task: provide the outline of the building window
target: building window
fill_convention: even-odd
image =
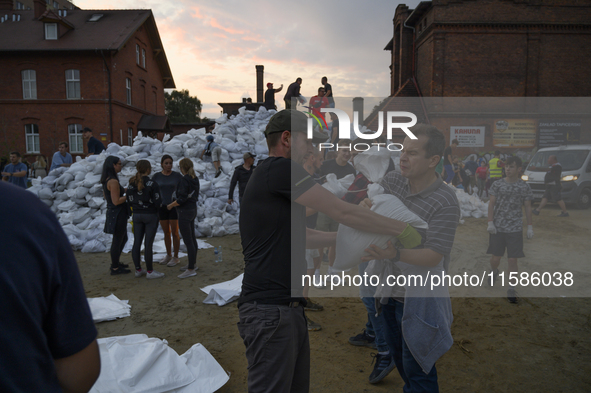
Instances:
[[[140,63],[140,47],[137,43],[136,45],[136,64],[139,65]]]
[[[145,49],[142,49],[142,67],[145,68],[146,68],[146,53]]]
[[[37,99],[36,88],[36,70],[23,70],[21,73],[22,77],[23,93],[23,99]]]
[[[53,5],[54,9],[59,9],[59,3],[55,1],[53,1]]]
[[[39,136],[38,124],[25,124],[26,142],[26,149],[27,153],[40,153]]]
[[[128,130],[128,145],[131,146],[133,145],[133,128],[129,127]]]
[[[17,1],[16,4],[16,9],[19,10],[25,10],[25,5],[19,1]]]
[[[57,23],[45,23],[45,39],[48,40],[57,40]]]
[[[69,144],[69,148],[71,153],[84,153],[83,147],[82,125],[80,124],[68,124]]]
[[[81,99],[80,88],[80,77],[79,70],[72,69],[70,70],[66,70],[66,83],[67,99]]]
[[[127,104],[130,105],[131,105],[131,92],[132,94],[131,87],[132,89],[131,83],[131,79],[127,78],[126,79],[126,92]]]

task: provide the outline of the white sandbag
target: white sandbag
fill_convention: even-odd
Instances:
[[[335,174],[331,172],[331,174],[326,175],[326,182],[321,186],[323,187],[332,193],[340,199],[346,194],[347,190],[337,179]]]
[[[382,148],[378,150],[378,146],[372,146],[370,149],[357,155],[354,160],[355,169],[360,172],[372,183],[378,183],[385,175],[389,166],[392,153],[386,149]]]
[[[197,224],[197,228],[199,232],[203,235],[208,237],[212,236],[212,226],[209,224],[204,222],[200,222]]]
[[[61,203],[58,205],[58,209],[62,211],[69,211],[75,208],[77,205],[74,201],[70,200],[66,200],[66,201]]]
[[[212,393],[218,390],[229,380],[229,376],[204,346],[198,343],[194,345],[187,351],[181,357],[195,378],[195,381],[183,387],[167,392],[168,393]]]
[[[88,298],[87,299],[94,322],[97,323],[105,321],[108,321],[130,316],[131,307],[128,300],[120,300],[113,294],[106,297]]]
[[[243,277],[243,273],[231,280],[207,286],[200,289],[208,295],[202,303],[209,304],[216,304],[219,306],[223,306],[235,300],[239,297],[241,290]]]
[[[91,253],[98,252],[104,252],[108,249],[107,248],[101,241],[94,239],[87,241],[86,243],[83,247],[81,251],[84,253],[91,252]]]
[[[347,270],[360,264],[362,257],[368,255],[365,251],[370,245],[374,244],[381,248],[385,248],[388,241],[395,242],[395,238],[387,235],[383,235],[360,231],[340,224],[338,229],[336,251],[336,258],[333,268],[340,270]],[[409,224],[415,228],[427,228],[427,223],[412,212],[395,196],[390,194],[383,194],[373,197],[372,202],[373,204],[371,210],[378,214],[404,222]]]
[[[97,184],[101,183],[100,182],[101,175],[99,174],[88,173],[85,177],[85,178],[82,185],[87,188],[91,188]]]
[[[216,227],[212,227],[212,236],[215,237],[219,237],[224,236],[228,233],[227,232],[223,225],[222,226]]]

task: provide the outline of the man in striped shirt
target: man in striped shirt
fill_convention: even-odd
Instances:
[[[412,274],[426,277],[447,272],[456,229],[460,214],[458,201],[452,189],[445,184],[435,169],[445,148],[445,137],[434,126],[418,125],[410,130],[418,139],[413,140],[408,137],[404,140],[399,172],[389,172],[380,183],[385,192],[396,196],[413,212],[428,223],[428,229],[417,229],[422,237],[422,245],[413,249],[398,248],[389,243],[385,250],[373,245],[367,251],[371,255],[363,260],[385,259],[395,263],[394,274],[408,276]],[[453,318],[447,287],[441,286],[431,291],[430,286],[406,285],[406,287],[390,287],[389,297],[381,299],[387,342],[394,355],[396,366],[405,383],[404,392],[438,392],[437,373],[434,363],[454,344],[450,329]],[[366,199],[362,204],[371,205]]]

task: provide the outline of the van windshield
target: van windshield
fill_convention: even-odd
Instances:
[[[569,171],[576,170],[582,167],[589,153],[589,150],[557,150],[555,151],[542,151],[536,153],[528,165],[527,170],[535,172],[545,172],[549,170],[548,159],[551,155],[555,155],[558,161],[561,165],[563,171]]]

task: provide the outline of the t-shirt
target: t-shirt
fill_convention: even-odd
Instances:
[[[321,175],[326,176],[327,174],[334,173],[338,180],[350,174],[356,175],[356,170],[351,164],[347,162],[345,166],[340,166],[336,161],[336,159],[331,159],[333,160],[324,161],[321,166],[320,171]]]
[[[325,119],[324,115],[326,114],[322,112],[321,113],[321,109],[327,107],[329,103],[328,99],[325,97],[313,96],[310,100],[310,108],[313,114],[319,117],[323,120]],[[322,127],[324,127],[324,123],[323,122]]]
[[[22,162],[15,165],[11,163],[6,165],[3,170],[3,172],[16,173],[23,171],[28,171],[27,166]],[[23,177],[8,176],[8,182],[19,187],[27,189],[27,177],[26,175]]]
[[[452,155],[452,150],[451,146],[449,146],[445,148],[444,153],[444,165],[452,165],[448,158],[448,156]]]
[[[544,180],[545,184],[550,185],[556,185],[560,186],[561,185],[560,181],[562,176],[562,167],[560,163],[556,163],[551,166],[549,171],[546,174]]]
[[[333,93],[331,84],[327,83],[325,85],[324,83],[325,92],[327,93],[326,96],[328,100],[329,103],[334,103]],[[330,90],[330,94],[329,92]]]
[[[102,142],[100,142],[97,138],[93,137],[91,137],[87,143],[88,151],[89,154],[99,154],[106,149]]]
[[[60,152],[55,152],[52,158],[51,168],[50,166],[50,172],[55,169],[61,166],[61,164],[72,164],[73,162],[72,156],[68,153],[66,151],[66,157],[62,156]]]
[[[97,335],[76,261],[69,242],[53,212],[33,194],[0,182],[0,204],[3,208],[3,213],[0,217],[0,237],[2,244],[11,246],[2,248],[2,268],[0,272],[0,297],[2,301],[2,317],[0,321],[0,345],[2,352],[0,359],[0,392],[61,392],[53,360],[74,355],[92,343]]]
[[[291,83],[288,88],[284,97],[284,100],[290,100],[291,98],[295,98],[299,97],[300,93],[300,84],[296,82]]]
[[[527,183],[520,179],[513,183],[506,182],[506,178],[494,182],[489,190],[489,195],[495,196],[496,199],[494,208],[493,221],[497,231],[505,233],[521,232],[523,227],[522,207],[525,201],[529,201],[533,200],[533,194],[530,187]]]
[[[487,176],[487,169],[488,168],[480,166],[482,167],[478,167],[476,171],[476,174],[479,179],[481,179],[485,180]]]
[[[252,165],[250,169],[247,170],[243,165],[238,165],[240,166],[235,167],[233,175],[231,179],[229,191],[229,199],[233,199],[234,192],[237,182],[239,186],[239,197],[242,198],[248,182],[256,166]]]
[[[184,176],[178,172],[172,171],[170,175],[165,175],[161,172],[156,173],[151,179],[159,185],[162,198],[162,204],[165,206],[173,202],[172,194],[176,191],[177,185]]]
[[[264,105],[266,109],[275,109],[275,99],[274,95],[275,93],[275,89],[270,88],[266,90],[264,97]]]
[[[248,301],[259,300],[269,303],[280,304],[302,299],[302,275],[306,274],[305,245],[306,232],[305,221],[305,207],[294,202],[299,197],[315,185],[314,179],[301,166],[289,159],[281,157],[269,157],[257,166],[248,183],[243,197],[240,212],[239,225],[245,264],[241,295],[237,305]]]
[[[468,176],[474,176],[476,173],[477,168],[478,170],[478,165],[475,161],[471,161],[471,160],[465,163],[465,169],[469,170],[470,171],[470,175]]]

